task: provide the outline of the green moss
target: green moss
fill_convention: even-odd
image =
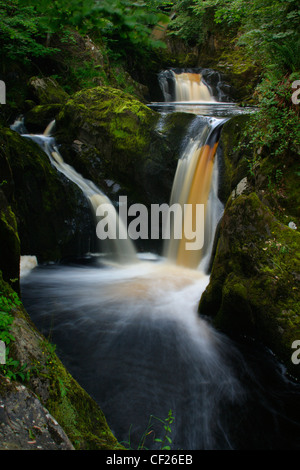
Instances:
[[[257,190],[263,192],[265,200],[267,201],[277,219],[286,225],[292,221],[298,226],[300,225],[300,196],[298,188],[299,186],[299,165],[297,155],[290,152],[288,157],[276,158],[270,155],[266,149],[257,164],[255,179]]]
[[[28,83],[28,87],[32,94],[35,100],[37,100],[38,104],[44,105],[48,105],[52,103],[64,103],[68,99],[68,95],[63,89],[57,82],[56,80],[50,77],[43,77],[43,78],[35,76],[30,79]]]
[[[77,93],[68,101],[58,119],[58,126],[62,125],[68,129],[74,137],[80,128],[82,133],[88,132],[95,141],[100,147],[103,139],[108,139],[113,147],[115,153],[122,152],[126,152],[127,159],[136,157],[138,154],[141,158],[144,150],[150,145],[150,134],[149,129],[158,118],[156,114],[140,102],[130,95],[119,90],[108,87],[98,87],[87,90],[84,90]],[[69,121],[72,115],[72,122]]]
[[[226,208],[222,224],[221,234],[213,266],[210,284],[200,303],[200,312],[214,317],[216,326],[230,334],[250,335],[258,338],[271,348],[295,375],[300,374],[291,362],[291,343],[300,337],[299,273],[300,267],[300,234],[279,222],[260,200],[254,192],[247,196],[243,195],[229,202]]]
[[[243,178],[249,175],[248,170],[249,162],[252,158],[252,150],[247,148],[244,133],[245,127],[249,121],[250,117],[246,114],[242,114],[232,118],[226,122],[223,126],[219,145],[222,151],[222,166],[220,178],[219,198],[225,203],[228,199],[232,191]]]
[[[0,259],[0,265],[3,272],[4,279],[14,287],[16,291],[19,291],[19,269],[20,247],[20,242],[17,225],[16,217],[4,194],[0,188],[0,238],[1,242]]]
[[[224,73],[229,77],[231,85],[236,89],[236,96],[239,100],[250,103],[254,102],[253,99],[253,93],[257,84],[260,79],[260,71],[258,66],[253,62],[252,58],[246,55],[243,47],[228,48],[228,44],[226,48],[222,53],[217,64],[217,69]]]
[[[123,449],[112,434],[107,424],[105,417],[98,406],[76,382],[66,370],[53,352],[49,353],[46,348],[46,362],[44,371],[44,375],[49,382],[49,395],[45,405],[50,412],[63,428],[76,449],[80,450],[119,449]]]

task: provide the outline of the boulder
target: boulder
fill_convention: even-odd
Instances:
[[[110,197],[114,199],[116,194],[111,193],[106,183],[107,179],[112,180],[120,186],[121,193],[128,196],[132,201],[148,204],[156,202],[168,202],[179,155],[179,146],[175,146],[170,135],[175,136],[174,141],[178,141],[184,132],[184,125],[178,133],[178,117],[168,117],[162,122],[159,114],[152,110],[130,95],[120,90],[109,87],[97,87],[92,89],[80,91],[74,95],[66,102],[58,116],[55,136],[59,144],[63,158],[85,177],[91,180]],[[179,113],[184,124],[191,121],[192,117]]]
[[[220,229],[220,235],[211,274],[210,282],[200,301],[199,310],[200,314],[211,317],[215,326],[231,336],[238,338],[245,336],[256,338],[272,350],[292,374],[299,377],[299,370],[291,360],[292,352],[292,343],[300,338],[300,306],[299,299],[300,237],[299,233],[278,221],[269,209],[260,200],[256,193],[242,194],[228,201]]]

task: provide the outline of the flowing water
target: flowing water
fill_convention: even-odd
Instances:
[[[107,217],[112,220],[107,224],[108,230],[107,232],[108,238],[102,241],[101,248],[113,259],[117,262],[132,262],[137,261],[136,251],[132,242],[127,235],[127,230],[112,203],[106,195],[92,182],[84,178],[71,166],[64,161],[55,143],[55,139],[50,135],[55,126],[55,121],[52,121],[46,129],[43,135],[34,135],[26,133],[26,129],[22,128],[22,123],[19,122],[14,126],[17,131],[21,127],[21,135],[25,138],[31,139],[39,145],[48,156],[52,165],[60,172],[64,174],[67,178],[79,187],[89,202],[96,222],[97,222],[97,208],[103,205],[108,208]],[[110,227],[116,227],[116,235],[109,233]]]
[[[218,198],[219,161],[218,142],[222,126],[234,105],[228,104],[225,116],[214,117],[209,113],[205,118],[197,103],[197,113],[187,136],[185,148],[179,160],[169,204],[201,204],[204,208],[204,245],[196,251],[186,250],[186,239],[171,239],[165,241],[162,257],[152,253],[136,253],[133,244],[118,246],[116,253],[130,251],[129,263],[123,263],[122,256],[110,258],[111,246],[104,255],[90,254],[82,264],[37,266],[30,270],[25,261],[22,279],[22,298],[27,309],[39,329],[57,345],[57,352],[72,374],[100,405],[111,428],[119,441],[128,441],[133,448],[137,448],[152,416],[150,433],[144,443],[149,449],[156,449],[160,446],[153,438],[163,438],[163,428],[159,420],[167,417],[170,409],[175,419],[170,437],[173,449],[210,449],[299,448],[299,387],[285,378],[283,369],[269,352],[250,341],[238,346],[215,330],[206,319],[198,317],[197,308],[201,295],[209,282],[209,267],[216,228],[224,209]],[[99,190],[64,163],[49,135],[27,137],[34,139],[44,148],[53,165],[77,184],[88,198],[104,197]],[[192,224],[190,212],[182,223]],[[188,76],[181,80],[186,92]],[[191,80],[199,86],[201,76]],[[212,106],[216,107],[215,99],[208,100]],[[162,112],[170,112],[162,106]],[[103,202],[97,198],[96,205]]]

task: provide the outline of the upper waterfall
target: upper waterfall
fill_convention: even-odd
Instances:
[[[173,72],[175,79],[175,101],[200,101],[198,102],[207,101],[215,101],[208,87],[204,82],[202,78],[201,74],[193,73],[177,73]]]
[[[232,101],[229,96],[231,91],[231,87],[224,80],[221,74],[217,71],[209,69],[175,69],[162,70],[158,75],[158,80],[165,102],[181,102],[208,103],[225,102],[227,103]]]

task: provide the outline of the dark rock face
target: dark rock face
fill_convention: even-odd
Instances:
[[[0,189],[0,238],[1,242],[0,259],[0,265],[3,272],[4,280],[12,285],[17,292],[19,291],[19,273],[20,251],[20,242],[17,230],[17,225],[16,218],[5,196],[4,192]]]
[[[38,134],[42,134],[45,130],[51,121],[55,119],[62,107],[62,105],[57,103],[58,104],[42,105],[35,106],[26,113],[25,127],[29,133]]]
[[[0,161],[7,166],[7,182],[3,187],[7,192],[8,201],[15,216],[20,243],[19,254],[35,255],[40,262],[60,259],[64,256],[84,253],[90,249],[94,232],[94,224],[89,205],[79,189],[51,166],[49,159],[34,142],[22,137],[10,129],[2,128],[0,132]],[[12,219],[13,216],[8,207],[5,211],[9,218],[2,219],[2,227],[8,229],[9,225],[12,237],[9,242],[14,243],[17,239],[13,229],[15,223]]]
[[[0,450],[74,450],[73,446],[63,430],[56,421],[33,393],[26,387],[17,383],[12,382],[8,379],[0,376]]]

